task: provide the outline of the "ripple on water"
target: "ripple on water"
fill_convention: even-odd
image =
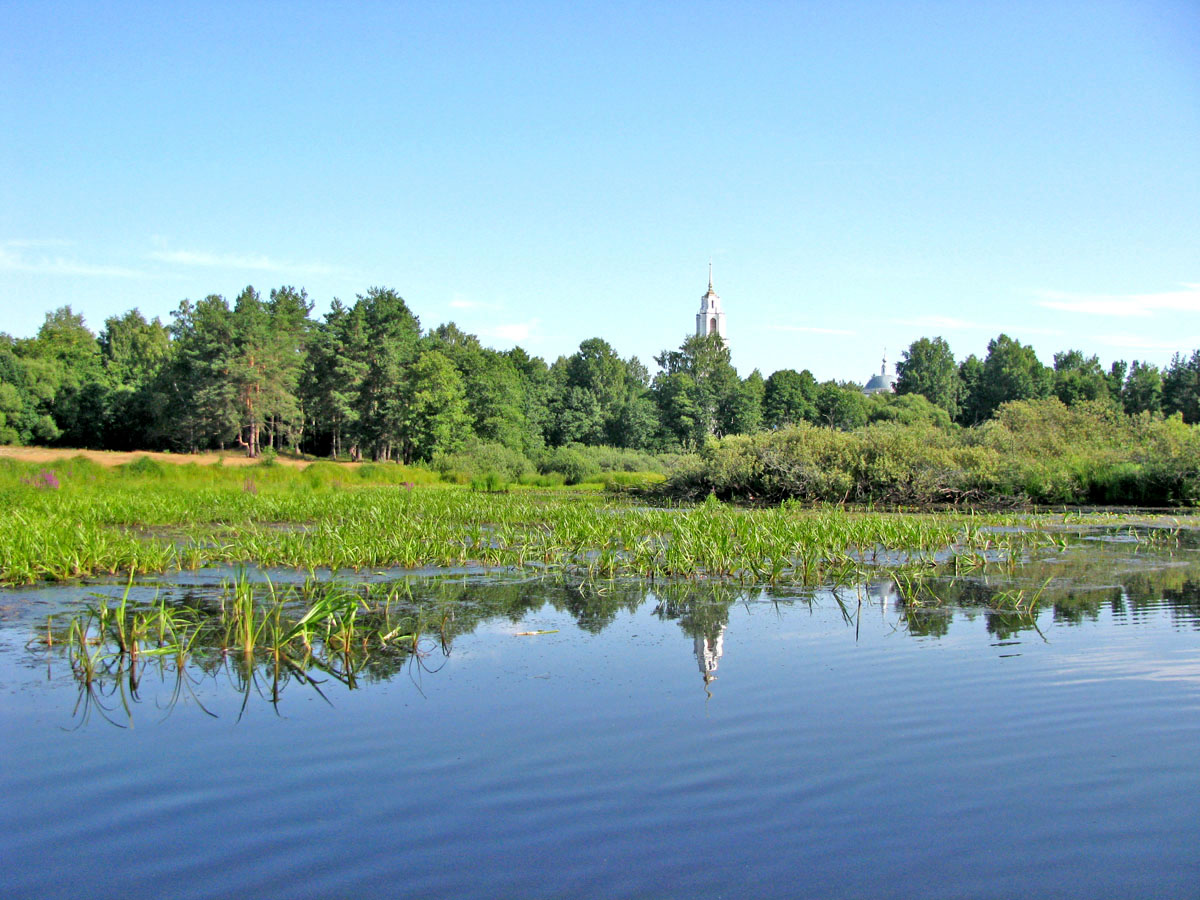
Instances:
[[[266,684],[252,683],[245,713],[229,669],[192,687],[219,718],[206,717],[190,699],[169,715],[147,685],[130,728],[115,728],[95,717],[71,732],[75,689],[69,678],[30,681],[23,641],[0,642],[0,684],[22,684],[3,709],[0,831],[5,858],[23,860],[5,876],[10,895],[71,896],[96,891],[98,871],[111,895],[155,894],[169,881],[174,897],[246,893],[261,897],[353,895],[640,897],[752,896],[1182,896],[1199,884],[1194,806],[1200,785],[1193,754],[1200,741],[1200,602],[1177,574],[1156,600],[1137,600],[1126,575],[1109,578],[1125,594],[1079,618],[1048,606],[1033,620],[1003,619],[978,609],[941,611],[941,626],[916,634],[892,594],[853,609],[849,623],[829,595],[739,595],[669,612],[662,597],[609,610],[605,597],[565,591],[459,636],[437,672],[410,667],[350,692],[325,675],[327,703],[304,685],[291,684],[276,711]],[[487,579],[471,580],[470,603],[486,604]],[[0,623],[18,631],[38,618],[15,615]],[[514,631],[536,629],[557,634],[515,638]]]

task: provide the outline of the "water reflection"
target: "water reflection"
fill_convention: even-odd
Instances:
[[[724,652],[724,639],[732,606],[740,600],[749,601],[752,596],[720,582],[712,582],[701,585],[678,583],[657,586],[652,596],[657,601],[652,614],[661,619],[677,621],[684,633],[692,638],[693,650],[701,677],[706,689],[717,677],[720,660]]]
[[[726,626],[722,625],[715,639],[705,634],[697,634],[694,638],[694,650],[702,677],[706,686],[716,679],[720,659],[723,654],[723,639]]]
[[[1004,571],[951,576],[932,571],[879,577],[853,588],[824,589],[744,586],[719,580],[660,582],[589,582],[505,576],[415,577],[364,584],[293,584],[285,594],[264,581],[170,587],[158,583],[100,590],[85,603],[65,602],[68,609],[36,628],[22,615],[0,618],[0,630],[25,629],[22,644],[56,677],[67,675],[78,685],[75,720],[82,725],[95,716],[117,725],[131,724],[136,708],[151,706],[164,717],[182,703],[216,716],[205,700],[214,685],[237,698],[237,718],[244,716],[253,702],[263,701],[279,714],[285,696],[305,695],[329,702],[329,689],[352,690],[406,676],[420,692],[424,678],[436,676],[453,653],[454,643],[486,622],[518,622],[546,607],[570,617],[582,632],[596,635],[646,606],[659,621],[674,622],[688,640],[705,692],[719,676],[734,604],[773,605],[780,613],[817,605],[837,605],[851,640],[857,639],[864,613],[874,610],[913,639],[938,640],[981,616],[991,646],[1005,648],[1032,634],[1045,641],[1045,626],[1079,626],[1108,616],[1118,624],[1137,625],[1165,608],[1178,628],[1200,629],[1200,557],[1193,549],[1094,542],[1056,548]],[[9,610],[21,605],[8,596],[0,601]],[[40,603],[56,589],[41,588]]]

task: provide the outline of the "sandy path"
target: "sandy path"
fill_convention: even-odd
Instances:
[[[31,447],[0,446],[0,456],[7,457],[33,463],[45,463],[76,456],[84,456],[108,468],[130,462],[144,455],[164,464],[184,464],[193,462],[202,465],[216,463],[220,456],[216,451],[198,454],[166,453],[141,451],[127,452]],[[258,460],[248,458],[241,453],[226,453],[223,464],[227,466],[242,466],[256,464]],[[277,457],[277,464],[298,467],[308,466],[309,461],[292,459],[281,455]],[[357,463],[342,463],[348,467],[356,467]]]

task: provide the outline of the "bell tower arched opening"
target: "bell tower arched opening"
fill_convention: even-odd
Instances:
[[[721,306],[721,301],[713,286],[712,279],[712,265],[710,260],[708,291],[702,296],[700,310],[696,317],[696,326],[695,335],[702,337],[716,335],[720,336],[722,341],[726,341],[725,326],[725,314]]]

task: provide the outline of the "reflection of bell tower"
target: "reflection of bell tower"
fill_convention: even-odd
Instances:
[[[727,344],[725,321],[725,314],[721,307],[721,302],[713,287],[712,278],[712,264],[710,260],[709,267],[709,280],[707,293],[701,297],[701,306],[696,318],[696,336],[705,336],[715,334],[720,336],[723,342]]]
[[[865,583],[864,589],[868,603],[879,603],[882,609],[886,612],[889,606],[897,598],[896,583],[891,578]]]
[[[716,673],[723,650],[723,636],[727,626],[722,625],[714,638],[698,633],[694,638],[694,650],[700,671],[706,685],[717,678]]]

